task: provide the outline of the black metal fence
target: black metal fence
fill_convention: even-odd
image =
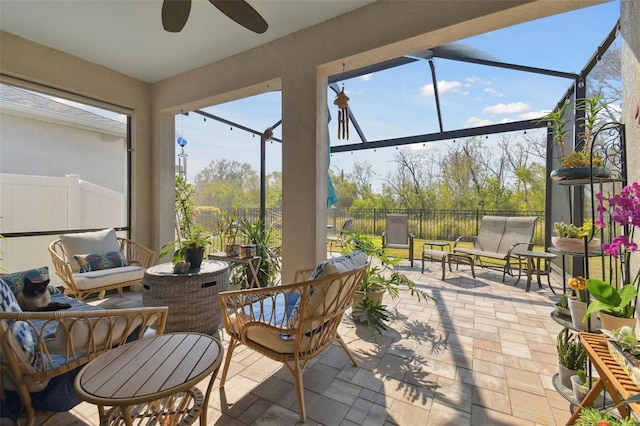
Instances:
[[[407,214],[409,218],[409,229],[417,239],[454,241],[458,236],[473,236],[478,234],[482,217],[486,215],[505,216],[538,216],[535,229],[533,241],[535,245],[544,246],[544,211],[464,210],[436,210],[402,209],[339,209],[331,208],[328,213],[328,226],[334,229],[328,233],[338,233],[347,219],[353,218],[351,230],[370,235],[381,235],[385,228],[386,214]],[[260,215],[260,209],[237,209],[228,211],[206,211],[198,212],[197,221],[212,232],[217,233],[225,215],[235,215],[237,221],[246,220],[253,223],[258,222]],[[266,209],[266,224],[277,230],[281,230],[282,218],[281,209]]]

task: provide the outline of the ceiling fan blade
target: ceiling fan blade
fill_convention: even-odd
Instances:
[[[211,4],[212,4],[228,17],[242,26],[256,33],[261,34],[265,32],[268,28],[268,24],[256,10],[244,0],[209,0]]]
[[[176,33],[180,32],[184,28],[189,16],[191,8],[191,0],[164,0],[162,7],[162,23],[165,30],[169,32]]]

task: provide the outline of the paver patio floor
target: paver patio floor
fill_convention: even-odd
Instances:
[[[426,272],[421,275],[419,264],[410,269],[408,262],[398,268],[420,284],[422,289],[437,298],[438,302],[419,302],[406,291],[395,301],[385,296],[385,302],[393,312],[393,319],[387,332],[374,340],[367,328],[344,315],[340,333],[360,363],[357,367],[352,365],[339,345],[335,344],[310,364],[303,374],[308,425],[481,425],[563,425],[569,418],[569,403],[554,390],[551,377],[557,372],[555,338],[561,327],[549,317],[556,299],[545,283],[542,290],[533,282],[529,294],[524,291],[525,279],[514,286],[515,278],[509,277],[502,283],[502,274],[495,270],[476,268],[477,278],[473,280],[468,266],[462,265],[441,281],[440,264],[428,262]],[[241,346],[235,351],[224,392],[215,386],[209,402],[207,425],[292,425],[298,422],[297,406],[292,376],[283,366]],[[97,407],[83,402],[71,412],[59,417],[55,424],[98,424]],[[115,296],[90,302],[106,307],[141,306],[141,293],[127,292],[124,297]],[[561,286],[551,278],[557,293],[561,293]],[[228,337],[221,333],[224,345],[228,345]],[[204,391],[207,385],[201,382],[200,387]]]

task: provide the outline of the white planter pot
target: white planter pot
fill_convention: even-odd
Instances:
[[[569,309],[571,313],[572,321],[573,325],[575,329],[581,331],[585,331],[589,329],[595,332],[597,321],[597,313],[592,313],[588,319],[590,323],[590,328],[588,328],[587,321],[582,321],[587,309],[587,303],[579,301],[574,297],[570,297],[568,301]]]
[[[589,390],[588,386],[583,386],[581,383],[578,375],[575,375],[570,377],[572,387],[576,401],[580,402],[586,395]]]
[[[558,364],[559,374],[560,380],[562,384],[563,385],[568,388],[572,388],[571,381],[571,376],[572,376],[577,374],[577,370],[573,370],[566,367],[559,363]]]

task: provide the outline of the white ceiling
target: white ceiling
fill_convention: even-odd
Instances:
[[[146,82],[155,82],[247,50],[371,3],[371,0],[249,0],[250,4],[258,11],[269,24],[269,29],[263,34],[256,34],[233,22],[206,0],[193,0],[190,17],[184,29],[178,34],[164,32],[161,21],[162,0],[0,0],[0,29],[101,65]]]

